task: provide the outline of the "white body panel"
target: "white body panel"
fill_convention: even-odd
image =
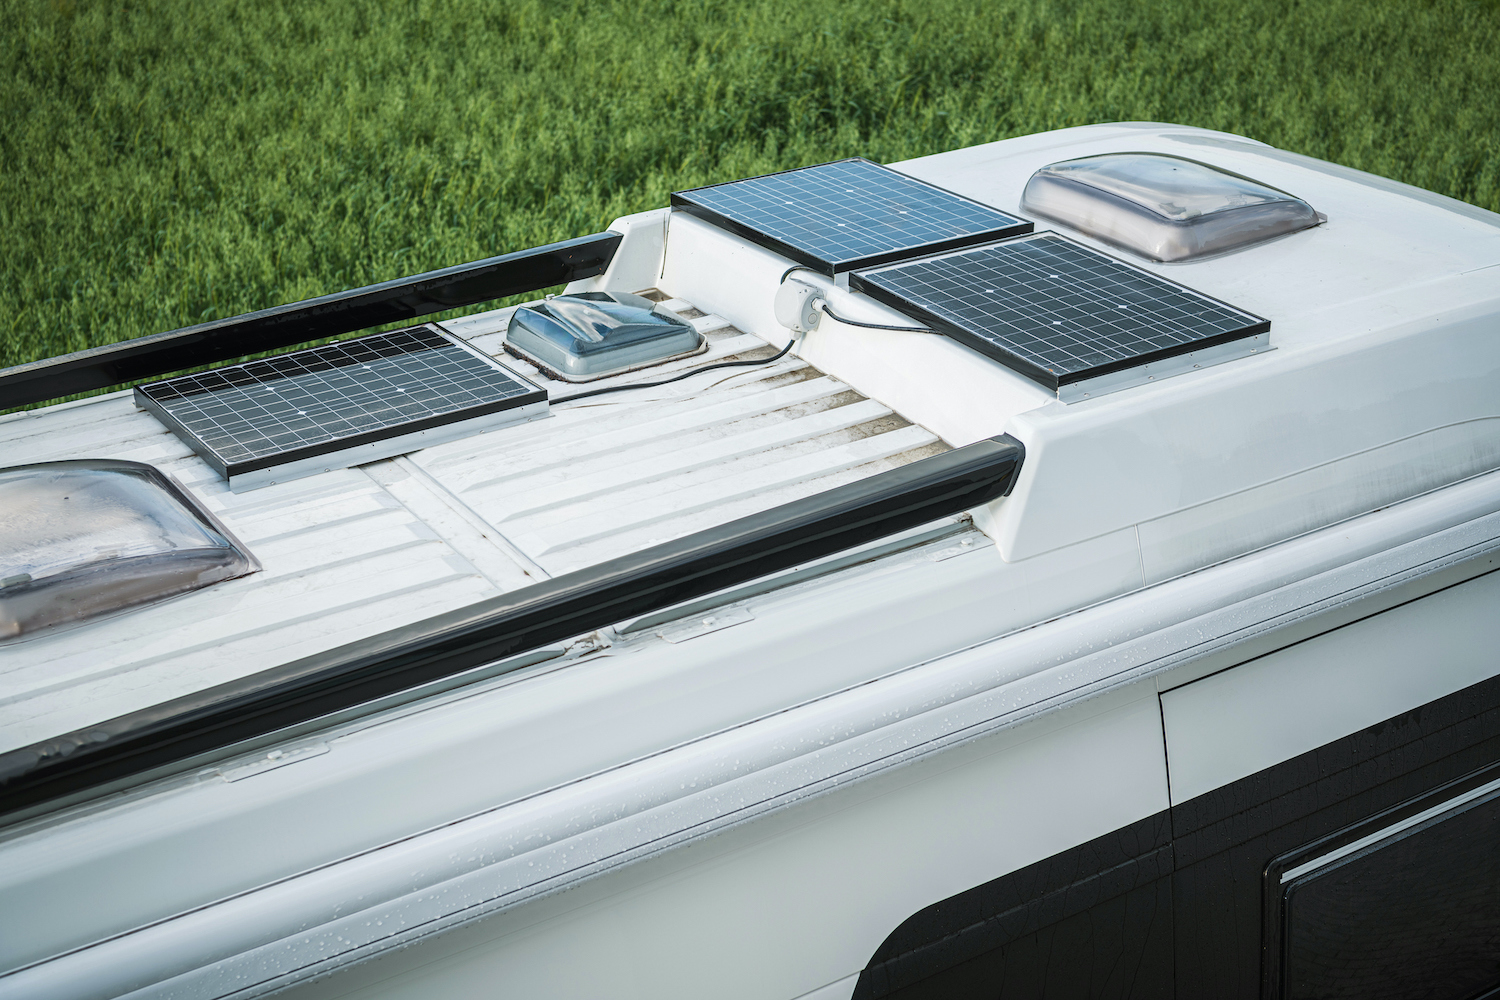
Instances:
[[[1495,675],[1500,668],[1500,574],[1491,573],[1375,617],[1320,635],[1236,668],[1163,693],[1161,698],[1174,801],[1182,802]]]
[[[267,572],[68,633],[0,649],[0,751],[600,562],[1006,431],[1027,447],[1013,496],[821,574],[815,563],[770,582],[528,655],[520,669],[368,714],[349,713],[103,798],[23,820],[0,832],[0,997],[253,997],[288,988],[299,997],[672,996],[845,999],[876,948],[902,920],[926,906],[1500,672],[1495,656],[1500,510],[1500,226],[1490,213],[1230,136],[1173,126],[1124,125],[1065,130],[909,161],[899,169],[1013,212],[1030,172],[1049,161],[1111,150],[1165,151],[1210,161],[1305,197],[1329,224],[1210,261],[1148,268],[1271,319],[1273,351],[1071,404],[946,338],[823,322],[778,363],[556,407],[548,419],[236,497],[170,434],[116,395],[0,419],[7,461],[134,457],[173,472],[247,543]],[[659,289],[710,338],[709,354],[618,378],[643,380],[786,343],[772,306],[787,261],[691,217],[653,211],[616,222],[625,239],[607,273],[573,288]],[[447,324],[477,348],[498,356],[509,309]],[[902,324],[901,314],[818,278],[850,318]],[[1449,654],[1424,669],[1422,641],[1436,634]]]
[[[1149,689],[1094,702],[1067,720],[1055,716],[1021,726],[875,781],[865,782],[644,863],[617,879],[602,880],[540,902],[541,913],[517,911],[456,935],[407,948],[397,959],[371,963],[348,980],[334,978],[288,994],[307,998],[471,996],[490,991],[500,995],[572,998],[798,997],[810,984],[835,983],[858,971],[895,924],[932,902],[1054,853],[1059,839],[1095,837],[1166,807],[1166,782],[1157,705]]]

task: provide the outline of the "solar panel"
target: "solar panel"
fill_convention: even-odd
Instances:
[[[1270,323],[1266,320],[1051,233],[1041,234],[880,268],[851,276],[850,287],[920,318],[938,330],[1070,398],[1069,387],[1180,356],[1200,357],[1204,365],[1241,355],[1221,350],[1209,357],[1204,350],[1232,344],[1247,353],[1266,348]],[[1114,379],[1113,389],[1125,384]]]
[[[859,157],[673,193],[672,207],[702,218],[795,261],[829,275],[1032,232],[1033,224]]]
[[[154,414],[239,490],[384,458],[529,416],[546,408],[546,392],[432,325],[369,336],[136,387],[136,404]]]

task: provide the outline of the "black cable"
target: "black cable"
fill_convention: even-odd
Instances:
[[[549,401],[550,406],[594,396],[625,390],[660,387],[698,374],[718,369],[769,364],[785,356],[791,348],[796,339],[794,335],[783,348],[774,355],[764,359],[745,361],[722,362],[689,370],[671,378],[654,382],[617,385],[582,392]],[[873,329],[907,332],[932,333],[931,329],[867,323],[844,318],[835,313],[828,305],[826,300],[820,300],[816,306],[835,321],[848,325]],[[800,264],[786,270],[781,276],[779,285],[797,270],[812,270]]]
[[[907,332],[930,333],[935,332],[928,328],[876,324],[852,320],[840,316],[831,309],[826,300],[819,301],[817,307],[832,319],[837,322],[852,326],[874,329]]]
[[[867,323],[844,318],[835,313],[829,306],[826,299],[818,300],[817,307],[835,321],[848,325],[873,329],[888,330],[904,332],[934,333],[931,329],[919,327],[910,327]],[[787,269],[781,276],[778,284],[784,284],[787,278],[797,270],[813,270],[802,265],[798,265]]]
[[[587,391],[551,400],[549,404],[554,405],[587,397],[625,390],[657,387],[669,384],[694,375],[718,369],[769,364],[785,356],[793,345],[796,337],[792,337],[784,347],[774,355],[763,359],[740,361],[721,362],[689,370],[671,378],[654,382],[617,385]]]

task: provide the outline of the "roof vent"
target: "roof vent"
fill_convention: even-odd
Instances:
[[[235,542],[216,520],[167,477],[149,465],[129,461],[80,460],[29,465],[0,470],[0,642],[28,636],[42,630],[71,626],[105,614],[150,603],[259,570],[259,564]]]
[[[690,324],[643,296],[617,292],[592,292],[554,296],[536,305],[517,309],[508,325],[506,349],[538,366],[548,374],[569,382],[584,382],[698,353],[706,348],[706,341]]]
[[[1325,221],[1304,200],[1248,178],[1203,163],[1165,154],[1130,152],[1097,155],[1050,164],[1037,171],[1027,183],[1021,203],[1022,210],[1051,219],[1152,260],[1166,262],[1190,261],[1242,248]]]

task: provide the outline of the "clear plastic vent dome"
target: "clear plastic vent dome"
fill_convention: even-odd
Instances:
[[[237,545],[215,519],[158,470],[143,463],[105,460],[78,460],[0,469],[0,643],[85,622],[89,619],[157,601],[255,571],[260,565]]]
[[[1027,183],[1021,205],[1023,210],[1061,223],[1155,261],[1188,261],[1237,249],[1318,224],[1322,219],[1304,200],[1251,179],[1200,162],[1163,154],[1130,152],[1097,155],[1051,164],[1038,170]]]

